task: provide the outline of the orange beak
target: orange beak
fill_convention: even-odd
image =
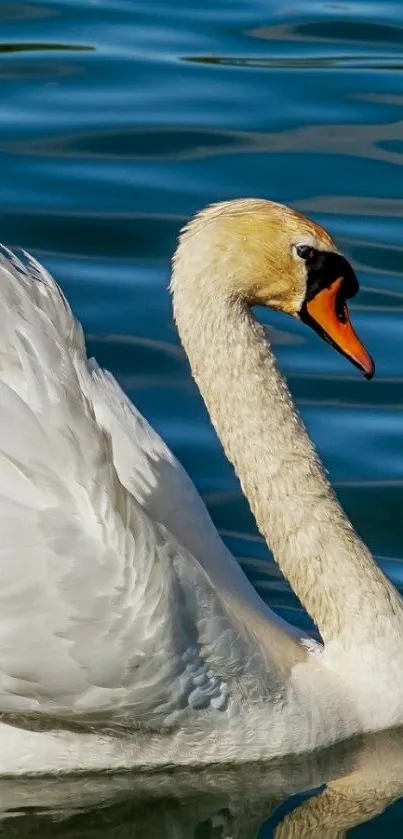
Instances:
[[[339,276],[329,287],[320,290],[311,300],[305,303],[301,318],[362,371],[367,379],[371,379],[375,371],[375,366],[371,357],[359,339],[352,326],[347,306],[342,289],[344,278]]]

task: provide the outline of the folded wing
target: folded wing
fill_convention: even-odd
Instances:
[[[112,423],[103,416],[99,385],[105,374],[87,367],[81,329],[73,319],[69,307],[51,277],[28,255],[23,262],[4,250],[0,268],[0,712],[42,714],[110,726],[167,726],[201,710],[229,714],[236,704],[239,686],[252,695],[281,690],[281,681],[242,619],[238,619],[211,581],[208,572],[168,528],[156,509],[139,496],[142,477],[146,487],[156,476],[148,477],[142,458],[136,485],[124,471],[126,440],[114,444]],[[196,492],[187,478],[190,496]],[[146,423],[140,433],[149,434]]]

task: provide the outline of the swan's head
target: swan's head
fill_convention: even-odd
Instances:
[[[285,312],[304,321],[363,371],[368,379],[374,374],[374,363],[353,329],[347,306],[347,299],[355,295],[359,288],[357,278],[349,262],[340,253],[330,235],[316,223],[286,206],[265,200],[249,199],[231,201],[213,205],[202,211],[183,229],[174,259],[174,267],[171,288],[176,294],[178,277],[183,277],[183,267],[188,281],[195,284],[214,300],[216,296],[222,294],[252,306],[261,305]]]

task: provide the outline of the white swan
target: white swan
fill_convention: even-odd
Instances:
[[[270,306],[307,320],[370,376],[374,365],[351,327],[345,301],[358,288],[354,273],[324,230],[288,208],[262,200],[226,202],[203,211],[184,230],[175,256],[171,284],[177,326],[193,372],[225,451],[234,465],[259,526],[286,577],[321,631],[324,647],[302,636],[268,610],[222,543],[192,483],[168,449],[129,402],[112,376],[87,361],[81,329],[51,276],[27,254],[23,264],[7,250],[1,258],[0,307],[0,774],[261,760],[318,748],[361,731],[403,723],[403,614],[401,598],[376,565],[339,506],[278,371],[266,337],[249,308],[255,304]]]

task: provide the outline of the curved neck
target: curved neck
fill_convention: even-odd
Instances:
[[[378,567],[342,510],[327,480],[317,454],[294,407],[290,393],[278,369],[263,329],[246,306],[219,293],[207,294],[203,286],[183,277],[177,264],[173,274],[174,312],[180,336],[191,365],[192,372],[227,456],[234,466],[259,528],[285,576],[317,626],[325,642],[336,639],[344,643],[370,641],[378,635],[386,617],[388,621],[401,609],[401,598]]]

